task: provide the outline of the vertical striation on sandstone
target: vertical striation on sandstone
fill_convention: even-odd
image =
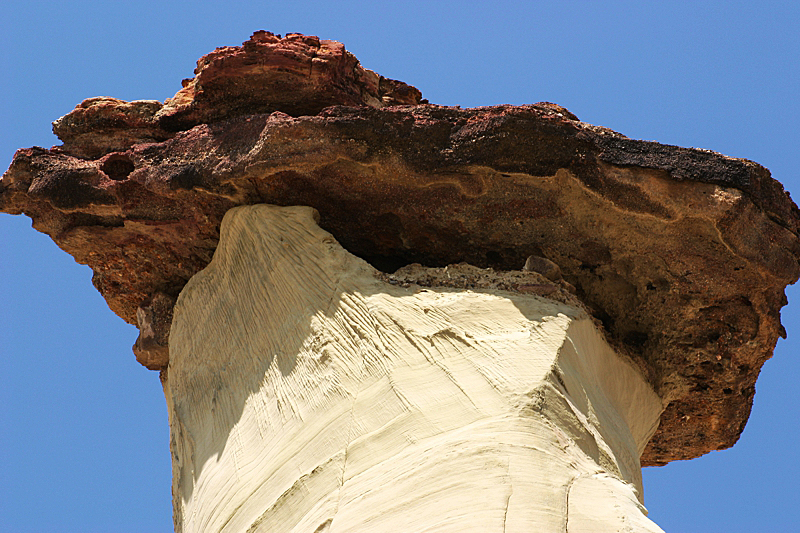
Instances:
[[[397,298],[411,285],[428,288],[430,298],[454,290],[466,300],[500,290],[512,301],[546,297],[552,306],[566,305],[564,332],[589,326],[658,396],[657,428],[625,446],[607,445],[636,459],[623,468],[617,458],[601,465],[613,478],[635,485],[637,464],[656,465],[732,446],[747,422],[759,370],[785,332],[779,321],[785,287],[798,279],[800,211],[769,171],[756,163],[711,152],[635,140],[608,129],[584,123],[569,111],[552,103],[467,109],[428,104],[417,89],[367,70],[339,43],[294,33],[283,37],[260,31],[241,46],[219,48],[199,60],[193,77],[167,102],[90,97],[52,125],[63,145],[20,149],[0,182],[0,211],[31,216],[34,226],[94,272],[93,282],[116,314],[141,330],[133,352],[143,365],[163,373],[177,433],[188,416],[179,406],[186,401],[177,369],[185,363],[185,335],[174,332],[173,305],[197,279],[204,279],[219,247],[221,222],[233,208],[252,205],[307,206],[317,211],[319,226],[348,252],[382,273],[367,276]],[[178,469],[179,505],[193,505],[201,473]],[[268,371],[292,377],[294,351],[280,349]],[[245,352],[258,344],[261,324],[247,323]],[[340,287],[334,291],[375,310],[378,296],[357,298]],[[602,476],[575,490],[592,493],[608,481]],[[355,328],[360,316],[331,313]],[[301,327],[291,312],[281,327]],[[257,301],[247,309],[262,312],[267,301]],[[209,383],[228,388],[220,374]],[[281,409],[293,409],[288,397],[280,400]],[[220,441],[205,434],[194,443]],[[233,440],[225,449],[240,449]]]

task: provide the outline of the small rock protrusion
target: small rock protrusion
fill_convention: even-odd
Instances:
[[[529,271],[536,272],[543,275],[546,278],[552,281],[557,281],[562,279],[562,274],[558,265],[552,261],[545,258],[531,255],[527,259],[522,271]]]
[[[140,332],[139,336],[133,346],[133,351],[138,362],[150,370],[162,370],[167,367],[169,360],[169,351],[168,342],[175,302],[175,298],[161,292],[157,292],[141,303],[137,310],[136,316]]]

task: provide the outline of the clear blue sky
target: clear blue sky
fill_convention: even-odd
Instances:
[[[479,3],[419,1],[251,2],[65,2],[6,0],[0,7],[0,166],[6,169],[16,148],[57,144],[49,123],[92,95],[164,100],[180,89],[180,79],[190,77],[197,58],[218,46],[238,45],[259,28],[281,33],[295,31],[341,41],[369,69],[416,85],[432,103],[466,106],[553,101],[565,106],[584,121],[612,128],[631,137],[709,149],[762,162],[785,187],[800,199],[800,2],[554,2],[511,2],[500,0]],[[27,217],[0,216],[0,532],[166,532],[172,530],[167,416],[158,376],[137,364],[130,350],[137,331],[114,315],[90,283],[91,272],[32,229]],[[739,443],[730,450],[645,471],[645,499],[652,518],[668,532],[785,532],[797,530],[800,425],[798,340],[800,336],[800,291],[792,289],[782,318],[789,335],[762,371],[750,421]]]

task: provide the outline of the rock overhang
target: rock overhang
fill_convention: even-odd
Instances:
[[[189,278],[209,263],[218,241],[221,218],[233,206],[261,203],[313,206],[320,214],[320,225],[335,236],[346,249],[387,272],[414,262],[436,267],[459,263],[500,270],[520,270],[530,255],[556,262],[565,280],[603,325],[610,342],[637,362],[665,402],[661,425],[641,459],[644,465],[689,458],[734,444],[748,417],[758,371],[782,334],[779,311],[786,302],[783,289],[798,278],[798,209],[780,186],[761,165],[711,152],[630,139],[608,129],[582,123],[566,109],[551,103],[464,109],[426,104],[417,89],[366,70],[338,43],[296,34],[283,37],[260,31],[242,46],[221,48],[199,60],[195,78],[167,103],[90,98],[53,125],[64,146],[20,150],[0,183],[0,211],[31,216],[35,226],[94,272],[93,282],[114,312],[133,325],[144,316],[163,324],[151,339],[162,356],[172,301]],[[154,369],[167,364],[163,356],[147,362]]]

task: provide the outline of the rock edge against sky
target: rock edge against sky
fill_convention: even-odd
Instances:
[[[218,243],[221,218],[232,207],[251,204],[308,205],[319,211],[320,224],[348,250],[386,273],[414,262],[433,267],[462,263],[503,271],[521,270],[530,255],[557,263],[563,281],[602,325],[610,343],[637,363],[665,403],[659,428],[641,457],[643,466],[690,458],[734,444],[748,418],[758,373],[784,332],[779,319],[786,285],[798,279],[798,210],[780,184],[759,164],[710,152],[634,140],[607,129],[583,123],[565,109],[551,103],[464,109],[427,104],[418,90],[365,69],[339,43],[297,34],[282,37],[259,31],[241,47],[223,47],[200,59],[194,77],[167,103],[91,98],[53,124],[63,146],[20,150],[0,183],[0,211],[27,215],[63,249],[95,271],[93,281],[113,311],[129,323],[149,326],[153,333],[140,344],[140,360],[155,370],[166,367],[165,348],[172,302],[189,279],[208,264]]]

